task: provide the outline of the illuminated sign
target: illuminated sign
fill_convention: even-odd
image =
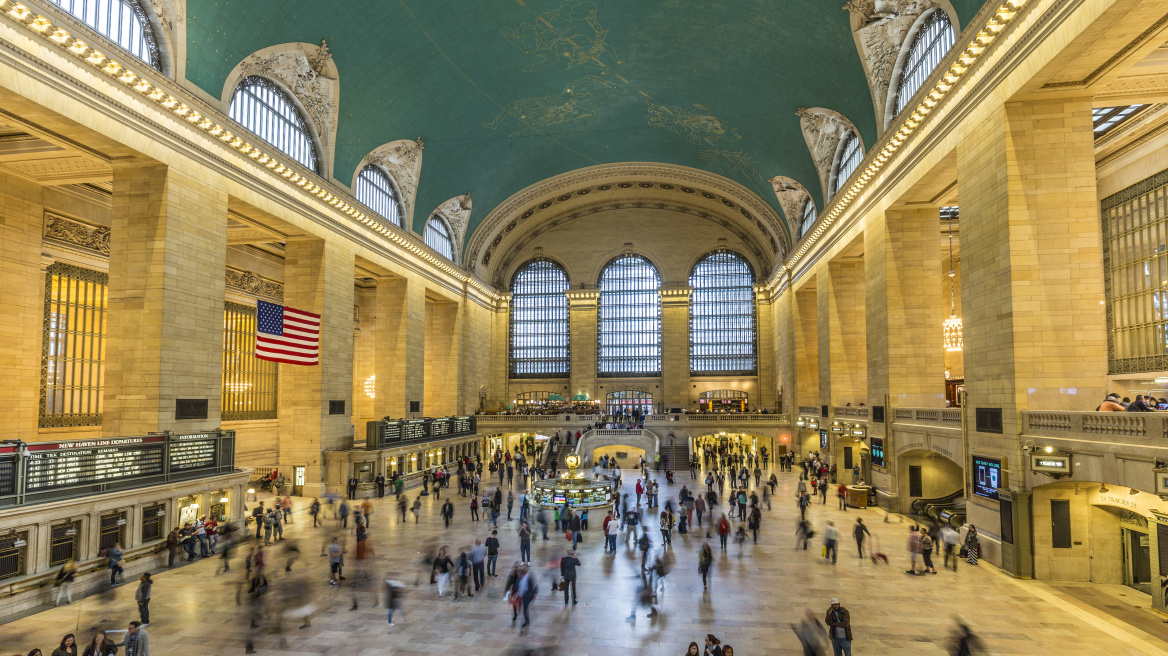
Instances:
[[[1054,455],[1044,454],[1044,455],[1031,455],[1031,469],[1036,472],[1071,474],[1071,457],[1068,455]]]
[[[972,458],[974,479],[973,484],[974,494],[988,499],[999,500],[998,490],[1002,483],[1002,460],[974,455]]]
[[[885,465],[885,453],[884,438],[880,437],[872,437],[871,439],[870,454],[871,464],[875,466],[884,467]]]

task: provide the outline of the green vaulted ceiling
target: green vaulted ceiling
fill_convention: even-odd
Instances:
[[[719,173],[747,186],[781,213],[768,179],[778,174],[794,177],[821,199],[817,176],[794,110],[817,105],[838,111],[855,123],[868,146],[877,138],[872,100],[841,0],[188,0],[186,77],[217,98],[230,72],[243,59],[261,48],[284,43],[327,41],[340,75],[340,110],[333,177],[347,182],[366,153],[389,141],[422,137],[426,144],[413,227],[420,232],[430,211],[451,197],[470,191],[475,201],[469,233],[497,205],[517,190],[557,174],[600,163],[649,161],[683,165]],[[954,0],[962,26],[981,8],[982,0]]]

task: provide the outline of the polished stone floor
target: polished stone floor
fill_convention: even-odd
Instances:
[[[773,509],[765,513],[758,545],[747,543],[744,555],[721,551],[713,538],[716,560],[709,592],[703,592],[696,560],[705,532],[673,537],[676,568],[667,576],[658,618],[649,620],[641,608],[635,623],[626,621],[638,581],[639,556],[623,544],[616,555],[605,555],[597,516],[580,547],[579,605],[564,607],[562,595],[549,593],[548,572],[532,609],[532,626],[524,631],[512,624],[510,608],[501,597],[507,570],[518,557],[517,522],[500,521],[502,548],[499,572],[474,599],[439,599],[420,563],[435,544],[449,544],[456,553],[490,534],[487,523],[470,521],[467,499],[452,494],[457,510],[452,527],[444,528],[434,496],[425,497],[420,524],[399,521],[392,498],[376,501],[370,534],[375,556],[366,562],[374,580],[399,579],[410,586],[391,629],[381,608],[372,606],[380,586],[356,588],[358,610],[350,610],[354,588],[326,586],[327,561],[319,553],[333,535],[353,545],[353,537],[331,520],[314,530],[302,499],[285,534],[301,551],[289,575],[282,572],[286,551],[272,550],[270,591],[256,604],[240,593],[243,548],[235,554],[231,574],[215,575],[217,559],[204,560],[156,574],[149,631],[153,656],[187,653],[241,654],[250,635],[259,654],[509,654],[539,646],[561,655],[627,653],[682,655],[688,644],[712,632],[740,656],[803,653],[790,627],[809,608],[822,618],[831,597],[839,597],[852,615],[855,654],[946,654],[956,618],[964,619],[984,641],[986,653],[1040,656],[1151,654],[1168,653],[1168,644],[1133,625],[1071,599],[1048,584],[1010,579],[986,564],[928,576],[906,575],[905,543],[909,525],[876,509],[840,511],[834,499],[813,505],[809,515],[819,534],[827,521],[834,521],[845,537],[837,566],[823,561],[818,536],[809,551],[794,550],[796,473],[783,473]],[[50,653],[64,633],[75,632],[85,642],[96,627],[122,628],[136,616],[133,582],[114,590],[0,625],[0,652],[25,654],[34,646]],[[849,527],[862,516],[892,560],[889,567],[856,557]],[[534,544],[535,567],[552,567],[568,546],[561,533]],[[313,610],[311,626],[299,629],[299,620],[277,621],[283,611],[293,616],[299,610]],[[661,476],[662,503],[691,481],[686,474],[669,487]],[[345,572],[350,582],[361,578],[361,565],[350,557]],[[259,628],[249,629],[251,614],[258,609]],[[650,534],[659,547],[660,534],[652,524]],[[1145,610],[1149,624],[1160,617]]]

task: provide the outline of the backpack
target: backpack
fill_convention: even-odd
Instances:
[[[461,577],[465,577],[469,575],[469,564],[467,559],[465,555],[462,555],[458,563],[458,575]]]

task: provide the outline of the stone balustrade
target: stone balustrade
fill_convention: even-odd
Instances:
[[[869,408],[865,407],[841,406],[836,406],[834,409],[834,416],[838,418],[843,418],[843,417],[867,419],[869,416]]]
[[[1135,437],[1157,437],[1168,438],[1168,413],[1085,412],[1045,411],[1023,411],[1023,433],[1042,436],[1075,438],[1073,437],[1096,438],[1100,436]]]
[[[798,409],[800,415],[811,415],[818,416],[820,413],[820,408],[813,406],[800,406]]]
[[[894,423],[908,423],[938,425],[953,428],[960,428],[961,422],[961,410],[957,408],[909,408],[899,407],[894,409],[893,418]]]

